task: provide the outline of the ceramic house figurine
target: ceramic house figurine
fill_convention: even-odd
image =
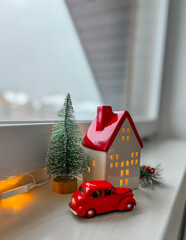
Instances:
[[[105,180],[111,183],[116,187],[129,187],[133,189],[137,188],[139,183],[140,165],[140,152],[143,147],[143,145],[129,112],[125,111],[112,111],[112,108],[109,106],[101,106],[97,108],[97,116],[92,123],[89,128],[84,138],[82,143],[84,147],[85,147],[91,163],[90,167],[88,167],[88,174],[85,178],[84,181],[95,180]]]

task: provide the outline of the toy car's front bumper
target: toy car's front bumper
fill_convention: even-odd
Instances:
[[[69,202],[69,207],[71,212],[75,215],[82,217],[86,215],[85,214],[83,208],[81,206],[75,210],[73,209],[72,208],[70,203]]]
[[[76,211],[75,211],[71,208],[70,203],[68,204],[71,212],[75,215],[77,215]]]

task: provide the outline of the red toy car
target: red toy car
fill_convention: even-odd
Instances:
[[[134,205],[136,205],[136,202],[133,196],[132,190],[129,188],[118,188],[120,187],[115,188],[113,185],[106,181],[100,180],[96,181],[88,181],[83,183],[76,192],[72,195],[71,202],[69,203],[70,209],[75,215],[81,216],[85,216],[89,218],[95,216],[93,215],[98,214],[116,210],[124,210],[129,211],[133,209]]]

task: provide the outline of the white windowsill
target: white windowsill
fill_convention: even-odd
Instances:
[[[142,151],[142,160],[141,164],[147,164],[153,166],[161,163],[163,169],[164,185],[156,186],[153,188],[139,189],[134,191],[137,206],[130,212],[115,212],[99,215],[91,219],[81,218],[73,216],[69,209],[68,204],[72,194],[64,195],[59,195],[52,193],[52,189],[51,182],[30,192],[21,196],[30,199],[22,208],[16,210],[8,207],[6,204],[0,208],[1,240],[18,240],[45,239],[49,240],[60,239],[100,239],[104,240],[119,239],[141,239],[145,240],[176,239],[179,232],[184,206],[186,194],[185,164],[186,149],[185,146],[186,142],[178,140],[163,140],[157,139],[148,143],[144,143],[144,148]]]

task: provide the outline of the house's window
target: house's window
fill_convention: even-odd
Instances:
[[[128,179],[125,179],[125,185],[128,185]]]
[[[136,159],[135,162],[136,166],[138,163],[138,159]]]
[[[92,163],[93,166],[95,166],[95,160],[93,160]]]
[[[126,176],[130,175],[129,174],[129,169],[126,169]]]
[[[125,141],[125,136],[122,136],[122,141]]]
[[[119,154],[116,154],[116,158],[118,161],[119,157]]]
[[[121,179],[120,182],[120,186],[123,186],[123,179]]]
[[[120,175],[121,177],[124,176],[124,170],[121,170],[121,174]]]
[[[130,131],[130,128],[127,128],[127,133],[131,132]]]
[[[131,155],[132,159],[134,156],[134,152],[132,152]]]
[[[135,164],[134,163],[134,160],[131,160],[131,165]]]
[[[138,157],[138,152],[137,153],[136,151],[135,156]]]
[[[110,163],[110,168],[113,168],[113,163]]]
[[[88,173],[90,173],[90,167],[88,167]]]
[[[117,161],[115,164],[115,167],[119,167],[117,166],[119,165]]]
[[[102,191],[100,190],[96,190],[98,191],[93,192],[91,196],[91,198],[97,198],[102,196]]]
[[[125,128],[122,128],[122,133],[125,133]]]
[[[110,157],[111,160],[113,160],[113,154],[111,154]]]
[[[126,161],[126,166],[129,166],[129,161]]]
[[[121,162],[121,167],[124,167],[124,161]]]
[[[130,140],[130,136],[128,135],[127,137],[127,141],[129,141]]]

